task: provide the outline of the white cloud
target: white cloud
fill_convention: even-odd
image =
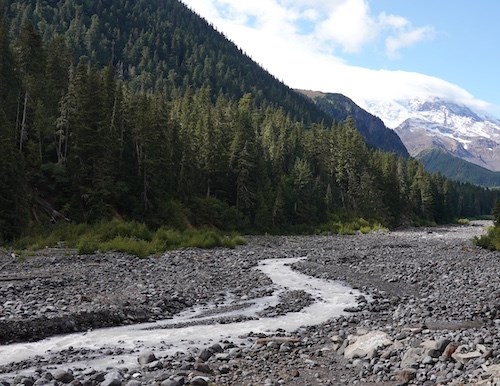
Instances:
[[[401,16],[389,14],[383,12],[379,15],[378,19],[381,24],[385,26],[389,26],[394,28],[399,29],[403,28],[409,25],[409,21],[405,18]]]
[[[340,45],[344,51],[349,53],[358,52],[365,44],[374,39],[378,28],[376,23],[370,15],[368,4],[363,0],[346,0],[331,9],[330,14],[318,26],[316,31],[317,37],[325,43],[332,43]]]
[[[386,49],[389,56],[393,57],[397,56],[399,51],[403,48],[408,47],[420,41],[430,39],[434,36],[434,30],[430,27],[426,27],[419,28],[406,31],[403,31],[396,36],[390,36],[386,38]]]
[[[401,16],[384,13],[372,15],[367,0],[254,0],[250,1],[234,0],[182,0],[186,4],[213,24],[267,70],[291,87],[328,92],[339,92],[351,98],[364,107],[369,100],[405,99],[427,95],[445,98],[484,110],[488,104],[475,98],[469,93],[458,86],[437,78],[411,72],[367,69],[346,64],[339,56],[338,49],[351,53],[359,51],[370,42],[384,42],[387,55],[397,56],[403,49],[433,36],[433,28],[428,26],[414,27],[409,20]],[[304,33],[301,29],[301,23],[313,21],[314,27]],[[250,16],[254,22],[247,23]]]

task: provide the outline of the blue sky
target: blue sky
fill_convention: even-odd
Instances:
[[[498,72],[500,57],[500,45],[496,42],[500,34],[500,1],[494,0],[249,0],[182,0],[191,8],[210,22],[266,69],[292,87],[343,93],[363,106],[370,100],[399,99],[429,95],[443,97],[500,115],[500,79]]]

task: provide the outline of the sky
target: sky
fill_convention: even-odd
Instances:
[[[500,1],[493,0],[187,0],[182,1],[240,47],[245,53],[289,87],[327,92],[339,92],[349,97],[362,106],[371,100],[395,100],[427,96],[446,98],[500,116],[500,43]]]

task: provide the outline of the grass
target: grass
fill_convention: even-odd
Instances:
[[[32,229],[29,235],[18,240],[13,244],[16,249],[34,250],[63,245],[68,248],[76,248],[79,254],[91,254],[97,251],[112,251],[123,252],[142,257],[160,253],[169,250],[187,247],[195,247],[207,249],[217,247],[234,248],[247,242],[241,236],[235,233],[226,234],[210,229],[191,229],[183,231],[162,227],[155,231],[151,231],[145,224],[133,221],[129,222],[118,220],[113,220],[92,225],[82,224],[68,224],[58,225],[49,230],[45,229]]]
[[[386,231],[388,230],[377,221],[368,221],[362,218],[357,218],[349,220],[343,220],[335,216],[332,216],[329,222],[322,225],[319,229],[319,233],[326,234],[353,235],[359,232],[359,233],[366,234],[372,232],[377,232]]]
[[[470,224],[470,220],[466,218],[459,218],[461,219],[457,219],[456,222],[459,225],[468,225]]]

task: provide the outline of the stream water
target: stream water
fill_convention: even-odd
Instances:
[[[250,332],[271,334],[278,329],[293,331],[302,326],[319,324],[331,318],[342,315],[345,308],[355,306],[359,292],[340,283],[315,278],[296,272],[290,268],[290,264],[297,262],[300,258],[263,260],[256,268],[269,277],[273,283],[273,294],[267,297],[242,301],[228,299],[227,304],[201,308],[192,308],[171,319],[157,322],[99,329],[85,332],[52,337],[36,342],[15,344],[0,346],[0,366],[13,362],[18,362],[37,357],[48,357],[64,350],[86,349],[94,354],[81,363],[82,367],[91,367],[95,369],[102,369],[112,366],[126,366],[137,365],[137,352],[146,349],[154,350],[159,356],[186,350],[190,347],[216,343],[222,340],[237,342]],[[314,303],[298,312],[293,312],[277,317],[257,317],[258,312],[279,303],[279,294],[291,290],[304,290],[315,298]],[[118,355],[98,355],[107,349],[115,352],[118,347],[126,354]],[[220,324],[218,320],[229,317],[240,319],[241,321]]]

